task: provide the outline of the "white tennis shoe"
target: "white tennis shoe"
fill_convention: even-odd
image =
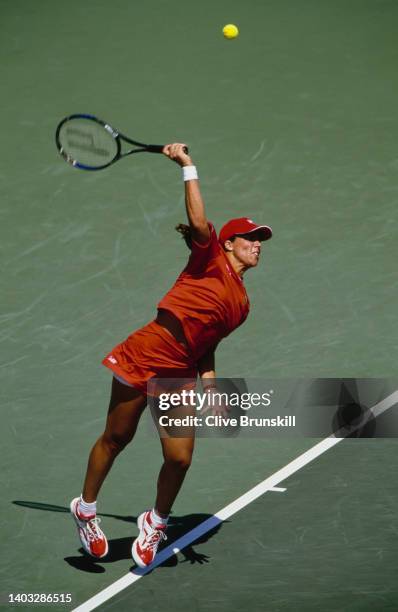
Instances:
[[[140,530],[138,537],[134,541],[132,547],[132,556],[134,560],[139,567],[144,568],[150,565],[154,561],[157,551],[159,545],[162,540],[167,540],[167,537],[165,533],[166,525],[156,526],[151,522],[150,511],[146,511],[139,516],[137,520],[137,524]]]
[[[108,552],[108,544],[106,536],[99,527],[100,519],[94,515],[91,517],[84,517],[78,513],[78,506],[79,498],[74,498],[70,504],[70,510],[76,524],[80,541],[86,552],[91,556],[97,558],[102,558],[106,556]]]

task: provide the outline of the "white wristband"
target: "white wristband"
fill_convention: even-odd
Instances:
[[[184,182],[187,181],[191,180],[198,179],[198,175],[196,167],[192,165],[193,166],[185,166],[182,168],[183,172],[183,178]]]

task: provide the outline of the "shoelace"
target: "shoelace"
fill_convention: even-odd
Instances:
[[[146,539],[147,548],[151,549],[152,550],[156,549],[159,544],[161,540],[167,540],[167,537],[163,530],[159,529],[154,529],[151,534],[147,535],[145,539]]]
[[[96,518],[92,519],[87,522],[87,527],[88,539],[91,541],[99,540],[102,539],[102,533],[99,527],[99,523],[101,522],[101,519],[96,517]]]

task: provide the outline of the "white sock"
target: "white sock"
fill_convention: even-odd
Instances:
[[[79,501],[78,507],[79,513],[83,516],[91,516],[96,515],[96,501],[92,502],[89,503],[84,501],[84,500],[81,494]]]
[[[167,525],[169,516],[163,517],[159,516],[154,508],[153,508],[150,513],[150,517],[153,524],[157,527]]]

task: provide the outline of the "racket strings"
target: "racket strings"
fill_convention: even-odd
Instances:
[[[68,146],[84,151],[88,151],[96,155],[104,157],[108,157],[110,153],[109,148],[102,148],[96,144],[93,134],[87,133],[80,129],[72,127],[67,127],[66,132],[68,140]]]
[[[59,139],[62,153],[70,163],[82,165],[91,168],[97,168],[109,164],[115,157],[118,153],[118,145],[117,141],[107,129],[101,124],[91,120],[82,118],[77,118],[66,122],[62,127],[59,134]]]

